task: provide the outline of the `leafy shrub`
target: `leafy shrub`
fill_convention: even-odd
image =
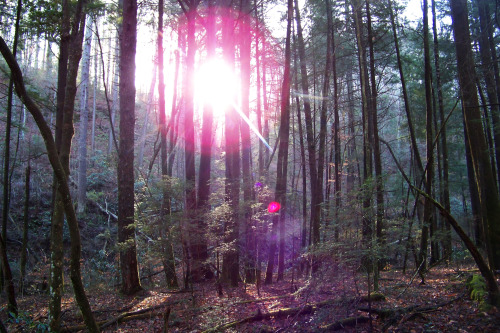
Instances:
[[[468,279],[466,284],[470,294],[471,299],[478,302],[481,305],[485,304],[485,300],[487,295],[487,287],[486,283],[484,279],[481,275],[477,274],[474,274]]]
[[[49,332],[49,324],[38,320],[33,320],[30,315],[26,312],[19,312],[18,316],[10,312],[10,316],[7,322],[12,324],[16,326],[18,332]]]

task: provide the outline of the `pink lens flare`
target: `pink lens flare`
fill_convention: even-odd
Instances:
[[[268,212],[270,213],[274,213],[278,212],[281,207],[280,203],[276,202],[271,202],[268,206]]]

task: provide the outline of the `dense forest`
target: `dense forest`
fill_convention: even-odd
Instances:
[[[1,186],[0,281],[0,332],[86,331],[149,332],[185,331],[314,332],[331,330],[411,332],[496,332],[500,326],[500,196],[500,42],[500,3],[496,0],[238,0],[56,0],[4,0],[0,2],[0,123]]]

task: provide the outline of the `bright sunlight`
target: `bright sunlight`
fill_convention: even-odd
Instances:
[[[214,116],[222,116],[228,106],[236,104],[239,82],[234,71],[227,63],[220,59],[209,59],[201,64],[195,74],[194,83],[195,81],[195,96],[197,103],[201,106],[207,103],[213,107]]]

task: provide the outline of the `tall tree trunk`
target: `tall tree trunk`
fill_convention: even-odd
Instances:
[[[1,256],[2,265],[0,267],[0,289],[5,287],[8,299],[8,310],[16,315],[18,314],[17,304],[15,294],[15,290],[12,278],[12,274],[8,260],[6,244],[7,238],[7,225],[10,203],[10,180],[9,176],[10,162],[10,147],[13,99],[14,81],[11,74],[9,81],[7,101],[7,116],[5,128],[4,166],[3,175],[3,202],[2,215],[1,248],[2,253]],[[13,56],[15,59],[17,52],[17,46],[20,32],[19,28],[22,9],[22,1],[18,0],[17,6],[13,46]]]
[[[64,31],[69,31],[69,4],[63,3],[63,26],[68,26],[68,29],[63,27],[63,34],[61,37],[61,53],[65,47],[67,50],[67,64],[60,64],[62,73],[59,73],[60,81],[58,81],[56,125],[56,142],[62,166],[67,180],[70,173],[70,156],[72,139],[74,134],[73,119],[76,92],[78,87],[76,83],[78,72],[79,63],[82,53],[82,48],[85,20],[85,15],[83,7],[87,2],[79,0],[70,33],[66,41],[64,35]],[[63,260],[64,256],[63,247],[63,234],[64,210],[62,192],[55,192],[54,210],[51,229],[51,262],[49,312],[49,324],[52,330],[59,330],[60,325],[61,305],[61,300],[63,289]],[[58,90],[63,88],[64,92]],[[65,78],[61,78],[64,74]]]
[[[465,151],[466,157],[467,175],[470,198],[471,212],[471,219],[472,227],[474,231],[474,237],[475,245],[485,250],[486,248],[486,236],[483,225],[481,217],[481,212],[479,195],[477,187],[475,181],[474,169],[472,160],[471,156],[469,140],[468,135],[465,124],[465,116],[463,120]]]
[[[8,306],[8,311],[13,313],[14,315],[18,315],[18,311],[17,304],[15,294],[15,289],[12,274],[8,260],[7,253],[6,245],[4,240],[0,234],[0,254],[2,266],[4,277],[5,288],[7,296]]]
[[[197,206],[198,214],[202,214],[195,224],[197,224],[196,233],[193,237],[191,246],[193,257],[192,275],[194,280],[198,281],[204,278],[208,278],[212,275],[210,269],[205,263],[208,257],[207,241],[205,232],[206,226],[204,214],[209,211],[209,204],[210,188],[213,128],[213,107],[210,103],[206,103],[203,107],[203,120],[201,132],[200,156],[198,186],[198,197]],[[216,25],[214,0],[209,0],[208,6],[208,12],[205,25],[207,38],[206,45],[208,61],[215,56],[216,40]]]
[[[193,240],[191,236],[196,234],[196,219],[195,215],[196,203],[196,191],[195,150],[194,123],[193,121],[194,107],[194,88],[193,79],[195,62],[196,44],[195,34],[196,30],[197,1],[193,1],[186,12],[187,28],[187,41],[186,68],[184,80],[184,90],[183,94],[184,106],[184,151],[185,173],[186,188],[185,193],[185,205],[186,229],[187,233],[184,236],[189,244]],[[186,249],[188,256],[188,264],[191,268],[193,257],[192,248]],[[186,280],[191,279],[191,273],[189,268],[186,274]]]
[[[482,64],[481,69],[486,86],[486,90],[493,127],[494,149],[496,160],[496,169],[497,173],[496,177],[500,182],[500,111],[498,102],[498,98],[494,73],[492,53],[490,48],[489,37],[489,29],[488,25],[489,17],[487,13],[488,2],[482,0],[478,0],[477,3],[480,23],[479,42],[479,47],[481,62]]]
[[[419,151],[412,119],[409,100],[406,86],[406,82],[403,70],[398,38],[395,20],[394,12],[392,6],[393,0],[388,0],[389,11],[390,15],[392,29],[397,59],[398,68],[400,76],[401,85],[405,109],[412,148],[415,158],[419,172],[421,175],[423,172],[423,167]],[[420,179],[420,175],[418,175],[417,175],[416,179]]]
[[[432,72],[430,60],[429,39],[428,8],[428,0],[423,0],[423,10],[424,62],[425,84],[426,114],[426,151],[427,157],[426,174],[425,191],[428,196],[432,197],[434,166],[433,140],[434,138],[432,129],[433,125],[432,90],[432,85],[431,78]],[[422,285],[425,281],[425,272],[427,268],[428,244],[429,228],[431,225],[433,217],[433,207],[430,199],[426,199],[424,206],[424,215],[423,219],[420,249],[419,256],[418,268],[422,281]]]
[[[433,27],[434,47],[434,57],[436,76],[436,82],[439,113],[441,128],[441,151],[443,164],[442,165],[442,202],[444,207],[447,211],[451,211],[449,188],[449,167],[447,142],[446,125],[444,115],[444,107],[440,65],[439,48],[436,19],[437,21],[436,12],[436,5],[435,0],[432,0]],[[451,259],[452,245],[451,232],[451,228],[448,223],[444,223],[445,235],[443,243],[444,255],[445,258]]]
[[[362,230],[363,242],[367,247],[371,247],[373,229],[372,222],[372,190],[370,186],[373,171],[372,152],[372,145],[373,131],[371,118],[370,116],[372,108],[370,95],[371,95],[368,71],[366,48],[366,41],[363,35],[362,4],[361,0],[353,0],[352,3],[358,50],[358,61],[360,73],[360,81],[362,98],[363,136],[363,183],[364,187],[363,192],[363,213]],[[363,264],[367,270],[370,270],[372,265],[371,260],[364,258]]]
[[[370,1],[366,0],[368,39],[370,58],[370,68],[371,90],[371,101],[370,122],[372,123],[373,135],[373,148],[375,172],[376,179],[375,183],[376,189],[376,201],[377,205],[376,214],[376,237],[377,245],[383,248],[385,244],[385,235],[383,222],[385,209],[384,200],[384,190],[382,174],[382,165],[378,126],[377,97],[378,92],[377,91],[375,67],[374,44],[374,36],[372,30],[371,18],[369,2]],[[378,291],[379,268],[380,268],[382,262],[378,261],[374,268],[374,290]]]
[[[310,176],[311,200],[311,214],[310,218],[311,224],[311,239],[313,246],[319,244],[320,238],[320,208],[318,200],[322,194],[317,188],[319,175],[316,163],[316,158],[315,139],[313,129],[313,125],[311,104],[309,96],[309,87],[306,63],[305,47],[298,4],[297,0],[294,1],[295,12],[295,16],[297,27],[298,52],[300,65],[301,83],[303,98],[305,124],[306,128],[306,137],[308,152]],[[318,266],[316,260],[313,264],[313,272],[317,270]]]
[[[88,94],[90,62],[90,56],[92,36],[92,26],[93,20],[89,17],[87,20],[85,33],[84,48],[82,59],[81,79],[80,88],[80,129],[78,145],[78,172],[77,213],[83,213],[85,209],[86,203],[87,175],[87,145],[88,123]]]
[[[163,196],[160,211],[160,224],[159,226],[163,241],[163,261],[165,272],[167,286],[175,289],[178,285],[171,233],[172,227],[169,223],[170,203],[170,199],[168,166],[167,145],[167,131],[166,116],[165,93],[164,73],[163,22],[164,0],[159,0],[158,5],[158,31],[157,48],[158,70],[158,101],[159,123],[161,142],[160,158],[161,162],[161,171],[163,182]],[[154,85],[152,82],[150,90],[154,90]],[[154,92],[150,94],[154,97]]]
[[[167,167],[168,176],[172,177],[173,171],[173,166],[175,159],[175,149],[177,142],[178,134],[178,109],[177,102],[178,82],[180,62],[180,58],[179,51],[175,51],[175,65],[174,76],[173,93],[171,109],[171,113],[169,121],[169,125],[170,129],[168,144],[168,169]],[[179,27],[178,32],[178,50],[185,50],[184,35]]]
[[[97,90],[97,84],[98,60],[98,56],[97,51],[94,56],[94,70],[93,93],[93,100],[91,130],[91,156],[93,156],[95,151],[95,136],[96,116],[96,112]],[[98,40],[96,35],[94,38],[94,45],[98,45]],[[108,59],[108,69],[107,73],[110,73],[109,68],[109,58]],[[107,57],[110,57],[110,50]],[[97,21],[93,22],[97,25]],[[107,88],[110,85],[106,85]],[[97,46],[94,47],[97,49]],[[111,51],[111,46],[110,49]]]
[[[302,200],[302,213],[301,242],[301,247],[302,251],[306,251],[307,245],[307,184],[306,163],[305,150],[302,121],[301,110],[299,95],[296,93],[295,95],[295,99],[297,110],[297,119],[299,134],[300,154],[301,158],[302,178],[302,189],[303,193]],[[297,50],[296,45],[295,34],[293,34],[294,58],[294,88],[296,92],[299,92],[298,75],[298,71]],[[305,270],[303,263],[301,266],[301,271]]]
[[[30,197],[30,181],[31,173],[30,158],[28,155],[28,166],[26,167],[25,180],[25,197],[23,213],[23,231],[22,244],[20,258],[20,267],[19,290],[22,294],[24,291],[24,283],[26,268],[27,255],[28,245],[29,217]]]
[[[284,269],[284,237],[286,206],[287,172],[289,140],[290,100],[290,73],[291,51],[291,26],[293,15],[293,0],[288,0],[287,26],[285,50],[285,64],[281,95],[281,111],[279,135],[279,148],[277,164],[277,178],[275,192],[275,201],[281,204],[281,209],[272,216],[272,229],[271,242],[269,250],[269,256],[265,282],[267,284],[272,283],[272,276],[274,265],[278,227],[280,232],[280,251],[278,273],[278,281],[283,279]]]
[[[261,19],[259,8],[256,0],[254,0],[255,18],[255,32],[255,50],[256,72],[256,106],[257,128],[268,143],[268,134],[266,140],[266,133],[264,133],[263,120],[263,114],[265,117],[267,113],[263,109],[263,101],[262,97],[266,98],[266,92],[261,89],[265,86],[265,82],[261,82],[264,76],[265,67],[264,69],[265,44],[263,41],[261,49],[259,46],[261,36],[259,23]],[[258,223],[255,227],[254,236],[255,234],[255,260],[256,264],[255,271],[255,280],[259,294],[262,276],[261,268],[261,264],[263,260],[264,249],[265,227],[263,227],[262,223]],[[259,182],[264,182],[266,177],[266,157],[268,153],[263,141],[259,139],[258,158],[258,178]],[[258,195],[261,189],[257,190],[257,202],[260,201]]]
[[[263,119],[264,117],[263,136],[265,141],[269,143],[269,135],[270,131],[269,126],[269,107],[267,91],[267,54],[266,43],[263,43],[262,51],[261,56],[262,54],[262,75],[263,107]],[[270,162],[269,163],[270,157],[270,151],[266,148],[264,155],[264,165],[269,166]],[[267,167],[264,171],[264,177],[266,181],[269,173]],[[261,12],[264,13],[264,6],[262,1],[261,4]]]
[[[222,277],[233,286],[237,286],[239,279],[239,246],[238,242],[239,226],[239,215],[240,175],[239,129],[239,117],[231,102],[225,114],[225,147],[226,151],[225,166],[225,200],[229,207],[229,212],[226,220],[224,241],[229,247],[223,257]],[[223,55],[227,63],[234,68],[235,56],[235,45],[233,29],[234,20],[228,16],[223,22],[222,34],[223,44]]]
[[[120,40],[119,33],[118,31],[116,40],[114,62],[114,78],[112,82],[112,102],[110,123],[110,127],[108,133],[108,144],[107,153],[108,157],[111,156],[112,147],[113,147],[114,136],[115,118],[118,112],[120,103],[119,98],[120,66]]]
[[[333,143],[334,157],[333,155],[334,171],[334,199],[335,203],[334,212],[334,219],[335,223],[334,230],[334,237],[337,242],[339,239],[339,227],[340,223],[339,218],[339,213],[342,204],[341,195],[341,158],[340,135],[340,126],[339,103],[339,94],[336,61],[336,57],[335,32],[332,25],[331,31],[332,47],[333,49],[332,64],[333,84],[334,116],[332,127]]]
[[[242,117],[240,123],[241,139],[242,145],[241,158],[243,182],[243,205],[245,232],[245,274],[246,282],[251,283],[255,282],[255,237],[251,206],[253,197],[253,188],[251,172],[251,151],[250,128],[248,123]],[[241,74],[241,111],[249,120],[250,102],[250,81],[251,69],[250,65],[251,59],[251,32],[250,27],[251,21],[251,4],[250,0],[243,0],[241,3],[241,17],[239,21],[240,29],[240,52]]]
[[[358,170],[358,175],[360,174],[358,156],[357,158],[356,139],[355,125],[354,106],[353,67],[353,60],[348,61],[346,76],[347,86],[347,134],[348,137],[347,150],[346,184],[346,193],[349,194],[354,190],[356,169]]]
[[[259,22],[260,18],[258,9],[257,0],[254,0],[254,5],[256,26],[255,29],[257,32],[255,35],[255,50],[256,72],[256,105],[257,127],[259,133],[263,134],[262,115],[262,109],[261,86],[261,51],[259,48],[260,37],[259,26]],[[258,177],[259,181],[263,181],[264,171],[264,167],[265,163],[264,159],[265,147],[263,142],[259,139],[258,162],[258,171],[259,169]]]
[[[324,177],[326,149],[327,129],[327,112],[329,99],[328,97],[330,93],[330,81],[331,63],[333,55],[332,45],[331,36],[332,38],[331,32],[333,29],[333,21],[331,15],[331,5],[329,0],[325,0],[325,9],[327,13],[327,38],[324,75],[322,93],[323,100],[322,101],[320,115],[319,142],[318,148],[317,177],[316,184],[317,195],[316,203],[318,206],[318,213],[321,217],[321,209],[324,199],[323,189]],[[313,265],[313,271],[318,268]]]
[[[451,11],[457,60],[458,76],[465,118],[465,125],[469,139],[470,151],[474,168],[474,172],[481,205],[482,220],[485,228],[490,269],[500,269],[500,224],[498,218],[500,214],[500,204],[489,159],[482,125],[477,94],[475,86],[475,69],[469,29],[467,4],[466,0],[450,0]],[[493,304],[498,304],[500,300],[496,299]]]
[[[119,94],[120,106],[118,168],[118,241],[124,248],[120,251],[120,266],[122,282],[121,289],[124,294],[131,295],[142,289],[140,282],[138,267],[136,248],[134,218],[134,145],[135,115],[135,62],[137,31],[137,0],[123,0],[122,23],[120,30],[120,62],[119,69],[120,73]]]

